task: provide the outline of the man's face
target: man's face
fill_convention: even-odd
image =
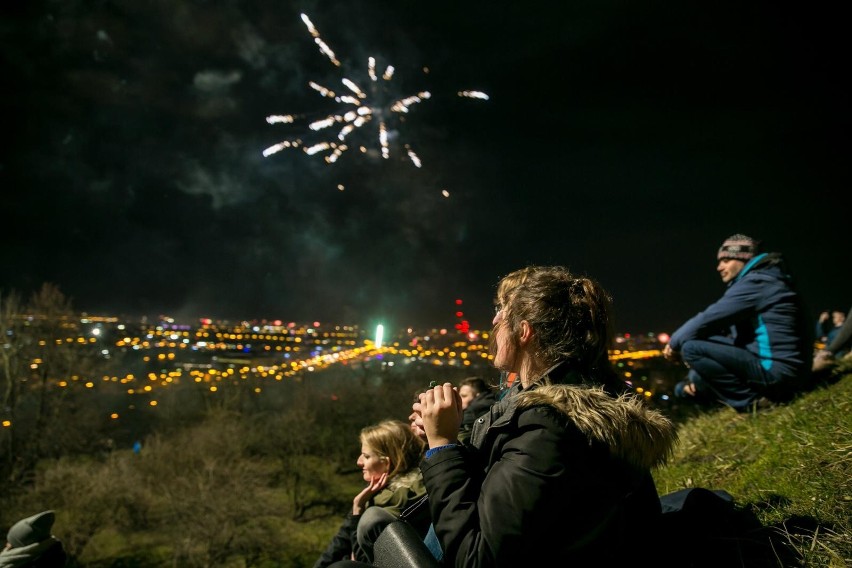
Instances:
[[[459,388],[458,392],[461,399],[462,410],[466,409],[478,394],[470,385],[464,385]]]
[[[832,311],[832,321],[835,327],[841,326],[845,322],[846,316],[845,312],[839,311]]]
[[[728,283],[734,279],[738,275],[745,265],[745,262],[741,260],[731,259],[721,259],[716,267],[722,279],[723,283]]]

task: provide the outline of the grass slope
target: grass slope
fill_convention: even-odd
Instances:
[[[659,492],[663,494],[690,487],[701,487],[725,490],[733,496],[738,510],[747,511],[763,524],[762,536],[768,544],[757,553],[763,558],[744,559],[735,565],[841,567],[852,566],[852,524],[849,519],[852,508],[852,367],[838,369],[833,381],[803,395],[789,404],[750,414],[739,414],[729,409],[714,410],[690,419],[679,427],[680,443],[668,465],[654,473]]]

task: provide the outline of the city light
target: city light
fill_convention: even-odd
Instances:
[[[309,375],[334,366],[360,362],[379,365],[384,370],[403,368],[412,363],[463,368],[474,365],[486,371],[494,357],[489,352],[489,330],[468,329],[462,300],[454,298],[446,319],[457,321],[456,329],[402,327],[394,333],[377,324],[373,341],[358,327],[314,321],[299,323],[277,319],[229,323],[207,319],[190,326],[164,320],[149,324],[122,323],[121,333],[116,320],[99,322],[102,331],[99,340],[117,334],[109,350],[110,354],[134,359],[143,366],[123,375],[120,371],[93,377],[81,374],[50,377],[45,387],[89,392],[97,396],[112,396],[114,384],[126,400],[126,408],[131,410],[139,406],[157,407],[171,389],[197,385],[213,396],[225,395],[235,385],[248,382],[249,391],[260,397],[270,392],[269,386],[288,379],[305,380]],[[650,370],[646,361],[662,360],[662,340],[668,339],[667,333],[626,334],[616,336],[616,348],[610,351],[609,358],[628,387],[643,398],[665,401],[670,400],[658,371]],[[103,354],[103,348],[81,339],[92,335],[89,325],[68,326],[70,333],[58,340],[34,338],[34,344],[47,352],[54,344]],[[37,352],[25,362],[31,373],[52,373],[45,365],[49,358]],[[11,417],[0,414],[0,425],[11,428]],[[106,411],[106,415],[117,421],[120,409]],[[31,382],[33,388],[42,383]]]
[[[384,328],[382,324],[378,324],[376,329],[375,342],[375,346],[378,350],[382,345]]]

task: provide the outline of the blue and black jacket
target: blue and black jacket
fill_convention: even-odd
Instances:
[[[684,343],[696,339],[706,339],[723,334],[735,345],[748,350],[758,357],[764,370],[776,380],[804,380],[810,372],[813,350],[813,325],[808,322],[801,298],[794,288],[790,276],[784,268],[780,255],[776,253],[765,253],[752,258],[729,284],[725,293],[720,299],[686,322],[671,336],[670,343],[673,350],[680,351]]]

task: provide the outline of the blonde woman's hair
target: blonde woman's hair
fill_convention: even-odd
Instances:
[[[398,420],[385,420],[376,424],[368,426],[362,429],[359,437],[362,444],[367,446],[380,456],[389,459],[389,467],[388,478],[409,472],[419,466],[425,450],[425,445],[422,439],[415,435],[411,430],[409,424]]]

